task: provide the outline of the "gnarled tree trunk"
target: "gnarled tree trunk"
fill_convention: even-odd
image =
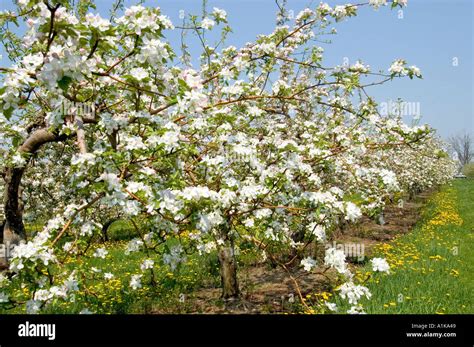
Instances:
[[[234,243],[232,239],[225,241],[225,245],[221,246],[218,252],[218,254],[220,265],[220,270],[222,289],[222,298],[225,299],[237,298],[239,295],[239,287],[237,277],[237,264],[235,254]]]
[[[3,243],[17,244],[22,240],[26,240],[26,235],[23,220],[23,209],[20,200],[20,185],[23,174],[26,167],[16,168],[18,167],[7,167],[5,174],[4,210],[5,218],[5,224],[3,230]],[[18,150],[19,153],[30,155],[34,153],[44,144],[49,142],[60,141],[67,137],[64,135],[57,135],[50,132],[46,129],[39,129],[32,132],[27,139]]]
[[[26,235],[22,216],[23,212],[20,203],[20,185],[22,176],[24,172],[24,168],[7,168],[5,176],[4,210],[5,218],[5,223],[3,231],[3,240],[4,244],[17,244],[22,240],[26,240]]]

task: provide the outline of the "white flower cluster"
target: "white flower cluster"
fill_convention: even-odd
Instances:
[[[143,45],[140,52],[137,56],[137,60],[142,63],[148,63],[154,65],[162,63],[163,59],[168,60],[170,57],[170,49],[168,44],[158,39],[152,39],[144,36],[143,41]],[[131,72],[132,75],[136,75],[135,74]]]
[[[390,268],[390,267],[386,259],[382,258],[372,258],[371,261],[373,269],[373,271],[384,272],[389,272]]]
[[[32,262],[41,261],[43,265],[47,265],[51,262],[55,262],[56,258],[51,248],[46,245],[50,235],[48,231],[45,230],[37,234],[32,240],[25,243],[21,243],[15,246],[12,251],[12,257],[10,265],[10,271],[18,272],[24,268],[26,262]]]
[[[314,235],[319,242],[323,242],[326,241],[326,235],[324,226],[316,222],[311,222],[307,227],[307,231],[308,229],[309,233]]]
[[[304,270],[309,272],[310,271],[317,265],[317,262],[313,259],[309,257],[307,257],[301,260],[301,265],[303,266]]]
[[[224,222],[224,220],[220,212],[218,211],[213,211],[213,212],[206,214],[201,214],[199,220],[199,221],[196,225],[197,229],[205,233],[209,232],[210,230]]]
[[[149,269],[153,269],[154,263],[154,261],[150,259],[145,259],[147,260],[144,260],[140,267],[141,270],[143,271]]]
[[[131,277],[130,284],[129,284],[132,289],[135,290],[142,288],[142,284],[141,280],[143,276],[144,275],[132,275]]]
[[[140,249],[143,245],[143,241],[137,238],[134,239],[133,239],[127,244],[127,248],[125,252],[125,254],[129,254],[132,252],[136,252],[140,250]]]
[[[61,91],[58,87],[58,82],[64,78],[68,78],[79,82],[83,80],[85,75],[86,76],[90,75],[90,71],[96,66],[94,60],[87,60],[85,56],[76,51],[72,48],[60,45],[52,45],[46,58],[45,63],[37,75],[39,80],[45,84],[45,86],[53,91]]]
[[[206,17],[206,18],[203,19],[201,23],[201,27],[207,30],[211,30],[214,27],[215,23],[212,19]]]
[[[360,299],[365,296],[368,300],[372,296],[368,288],[365,287],[360,285],[356,285],[352,282],[346,282],[339,288],[341,297],[348,300],[349,304],[356,305],[357,305]]]
[[[218,21],[226,21],[227,17],[227,13],[225,10],[214,7],[212,12],[212,16]]]
[[[140,35],[144,32],[148,32],[155,33],[159,32],[163,29],[173,29],[174,27],[169,18],[160,14],[160,8],[153,9],[144,7],[140,5],[136,5],[126,9],[124,15],[116,20],[116,23],[125,26],[128,30],[132,30],[136,35]]]
[[[172,271],[174,271],[178,265],[186,260],[186,256],[184,254],[183,256],[183,251],[182,247],[179,245],[171,248],[169,253],[164,254],[163,257],[163,262],[168,265],[169,265]]]
[[[387,0],[369,0],[369,4],[375,8],[376,9],[377,9],[381,6],[385,6],[387,4]]]
[[[206,94],[202,93],[203,86],[201,77],[199,75],[195,70],[189,69],[181,71],[180,78],[185,81],[187,85],[191,90],[187,90],[182,97],[178,97],[178,110],[181,112],[202,112],[208,103],[208,99]]]
[[[99,14],[95,15],[91,14],[93,13],[87,13],[85,17],[85,24],[89,26],[97,29],[100,31],[105,31],[109,29],[111,24],[109,20],[102,18]]]
[[[420,78],[422,77],[421,71],[417,66],[413,65],[409,67],[406,67],[406,61],[402,59],[397,59],[399,60],[394,61],[388,70],[391,74],[396,75],[402,76],[409,75],[414,76]]]
[[[28,314],[34,314],[39,312],[41,308],[50,304],[54,300],[58,299],[67,300],[74,300],[74,293],[79,289],[78,282],[75,277],[74,271],[60,286],[52,286],[46,289],[40,289],[36,290],[33,299],[27,301],[26,305],[26,309]],[[44,282],[47,282],[45,277],[44,280],[39,284],[40,288],[44,287]]]
[[[108,251],[104,248],[97,248],[94,253],[93,256],[99,258],[105,259],[105,258],[108,253]]]
[[[324,260],[325,264],[336,269],[338,272],[342,274],[346,274],[348,270],[346,262],[345,263],[346,256],[343,250],[337,249],[333,247],[330,247],[326,249],[325,256]]]

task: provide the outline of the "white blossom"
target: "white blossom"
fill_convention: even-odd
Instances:
[[[401,74],[403,75],[407,73],[407,69],[405,67],[405,63],[403,60],[399,59],[392,63],[392,64],[389,69],[389,72],[393,74]]]
[[[215,24],[215,22],[211,19],[206,17],[206,19],[205,17],[201,23],[201,27],[208,30],[212,29]]]
[[[127,244],[127,248],[125,252],[125,254],[130,254],[131,252],[135,252],[139,250],[143,245],[143,241],[137,238],[134,238],[136,239],[133,239]]]
[[[356,285],[352,282],[345,282],[339,289],[340,293],[339,294],[343,299],[347,299],[350,305],[357,305],[358,301],[364,296],[368,299],[370,299],[372,295],[371,294],[368,288],[360,285]]]
[[[105,259],[105,258],[108,253],[108,251],[104,248],[97,248],[94,253],[93,256],[99,258]]]
[[[9,301],[9,295],[4,293],[5,292],[0,292],[0,303],[5,303]]]
[[[387,262],[384,258],[373,258],[371,260],[373,271],[385,272],[389,272],[390,268],[389,264]]]
[[[130,286],[133,290],[138,290],[136,289],[142,288],[142,284],[141,281],[142,275],[132,275],[131,277]]]
[[[99,14],[95,15],[88,13],[85,17],[85,23],[90,26],[96,28],[100,31],[105,31],[109,29],[110,25],[110,24],[109,20],[101,18]]]
[[[324,303],[329,310],[335,312],[337,311],[337,305],[334,303],[326,302]]]
[[[353,222],[360,218],[362,215],[360,208],[358,208],[355,204],[351,202],[347,202],[346,204],[345,213],[346,213],[345,218],[347,220],[349,220]]]
[[[150,77],[149,76],[146,70],[140,67],[138,68],[134,68],[130,70],[130,75],[136,79],[138,80],[142,80],[148,77]]]
[[[104,278],[107,280],[113,279],[115,277],[112,273],[108,272],[104,273]]]
[[[309,257],[307,257],[301,260],[301,265],[303,266],[304,270],[309,272],[310,270],[311,272],[312,268],[316,266],[317,262],[313,259]]]
[[[216,20],[226,20],[227,16],[227,14],[225,10],[214,7],[212,13]]]
[[[28,300],[26,303],[26,312],[29,314],[35,314],[39,312],[41,308],[41,302],[37,300]]]
[[[344,274],[347,270],[346,263],[345,261],[346,257],[343,250],[341,250],[334,248],[331,247],[326,249],[325,256],[324,260],[326,265],[327,265],[334,268],[340,273]]]
[[[375,8],[376,9],[377,9],[381,6],[382,6],[386,5],[387,1],[388,0],[369,0],[369,4]]]
[[[145,259],[147,260],[144,260],[140,267],[142,271],[146,270],[147,269],[152,269],[154,265],[154,261],[150,259]]]

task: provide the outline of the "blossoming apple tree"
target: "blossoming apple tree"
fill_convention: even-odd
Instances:
[[[184,257],[183,250],[201,253],[218,252],[223,298],[238,297],[237,255],[240,244],[249,243],[288,272],[298,288],[289,268],[300,263],[307,271],[334,271],[339,274],[340,295],[352,305],[351,312],[360,312],[359,298],[371,296],[367,288],[354,283],[343,252],[329,247],[321,264],[304,253],[309,244],[326,242],[336,227],[380,210],[393,195],[416,186],[421,189],[447,181],[452,166],[428,126],[407,126],[396,116],[380,116],[375,100],[368,95],[371,87],[400,77],[421,78],[420,70],[398,58],[386,72],[374,72],[363,62],[332,67],[323,66],[323,50],[315,39],[331,33],[331,24],[356,15],[360,7],[386,5],[386,0],[372,0],[362,4],[331,7],[323,3],[312,9],[304,9],[293,21],[281,14],[276,30],[240,48],[223,45],[229,29],[226,11],[215,8],[202,18],[191,16],[178,28],[157,8],[133,6],[108,19],[91,12],[87,1],[75,7],[68,1],[18,0],[18,11],[0,14],[1,33],[13,65],[1,68],[1,150],[6,152],[2,165],[5,225],[2,240],[16,244],[2,280],[4,304],[25,305],[29,312],[37,312],[55,300],[68,300],[87,278],[60,266],[69,258],[103,256],[107,250],[87,251],[110,218],[130,219],[136,227],[136,234],[123,251],[143,253],[142,272],[131,275],[130,288],[142,287],[142,278],[155,264],[145,256],[168,239],[179,240],[162,258],[173,269]],[[198,68],[193,68],[185,44],[181,53],[165,37],[172,29],[191,34],[203,44]],[[8,288],[20,282],[32,290],[27,302],[8,296]],[[8,24],[24,21],[28,30],[21,39],[8,30]],[[45,221],[41,231],[31,236],[25,232],[24,222]],[[373,259],[374,271],[389,271],[384,259]],[[207,41],[207,32],[222,31],[215,44]],[[403,6],[407,1],[392,1],[392,7]]]

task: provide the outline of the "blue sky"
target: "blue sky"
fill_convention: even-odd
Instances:
[[[352,65],[358,58],[372,67],[373,71],[386,70],[394,59],[403,58],[422,69],[424,79],[420,80],[401,79],[368,90],[380,102],[386,102],[400,98],[406,102],[419,102],[422,117],[421,121],[434,127],[443,138],[459,132],[468,131],[474,134],[474,94],[473,31],[474,5],[472,0],[409,0],[409,4],[403,11],[403,19],[400,19],[397,10],[391,10],[387,7],[383,7],[376,11],[366,6],[360,8],[358,16],[336,24],[338,34],[330,37],[332,44],[321,44],[325,49],[325,66],[340,65],[346,56]],[[218,7],[226,10],[233,32],[226,43],[239,47],[255,38],[259,34],[270,33],[275,25],[275,15],[277,8],[273,0],[208,0],[208,8]],[[186,13],[200,14],[203,3],[199,0],[147,0],[146,5],[160,6],[165,14],[170,16],[174,24],[180,23],[179,11],[184,9]],[[288,0],[288,9],[292,9],[296,13],[309,5],[313,8],[319,4],[319,0]],[[106,17],[113,0],[99,0],[97,12]],[[11,8],[11,0],[0,0],[1,9]],[[177,44],[179,37],[178,33],[169,33],[168,38]],[[331,6],[350,2],[346,1],[327,1]],[[1,51],[4,57],[0,66],[9,65]],[[127,0],[127,6],[138,1]],[[455,59],[459,64],[453,66]],[[193,38],[189,34],[188,41]]]

